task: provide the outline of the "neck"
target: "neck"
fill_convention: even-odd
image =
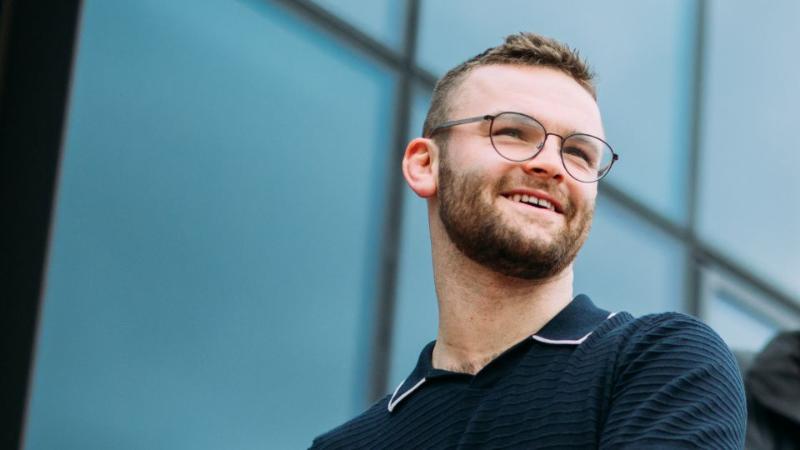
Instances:
[[[545,280],[524,280],[499,274],[476,263],[459,252],[448,239],[436,239],[432,244],[435,283],[439,306],[439,324],[437,340],[433,352],[433,366],[440,369],[475,374],[498,355],[526,337],[534,334],[571,301],[573,273],[571,265],[557,275]]]

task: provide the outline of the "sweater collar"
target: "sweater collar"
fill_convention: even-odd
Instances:
[[[533,339],[546,344],[563,345],[578,345],[585,341],[601,323],[615,314],[599,308],[595,306],[589,297],[583,294],[579,294],[565,307],[532,337]]]
[[[588,296],[580,293],[554,317],[536,333],[530,337],[535,340],[544,344],[553,345],[570,345],[577,346],[584,342],[601,323],[615,314],[599,308],[595,306]],[[424,347],[418,359],[417,365],[409,376],[395,389],[388,403],[388,411],[392,412],[397,405],[419,388],[429,379],[445,375],[452,375],[452,373],[433,368],[432,363],[432,354],[435,343],[435,340]]]

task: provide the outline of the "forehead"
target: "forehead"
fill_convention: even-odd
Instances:
[[[570,76],[556,69],[540,66],[490,65],[475,68],[467,75],[458,88],[452,104],[451,119],[455,119],[509,111],[521,112],[535,117],[547,127],[549,131],[557,133],[584,132],[604,137],[601,116],[596,102],[589,92]]]

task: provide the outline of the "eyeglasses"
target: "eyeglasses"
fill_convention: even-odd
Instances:
[[[481,121],[490,121],[489,135],[492,146],[501,157],[514,162],[523,162],[535,158],[543,149],[548,136],[552,135],[561,138],[560,155],[564,168],[571,177],[580,182],[588,183],[597,182],[607,174],[619,157],[605,141],[597,137],[583,133],[576,133],[565,136],[547,132],[543,125],[534,118],[524,114],[515,112],[502,112],[496,115],[487,115],[456,120],[446,122],[433,128],[428,135],[429,138],[440,131],[454,126]]]

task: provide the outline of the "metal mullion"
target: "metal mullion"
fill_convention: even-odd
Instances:
[[[343,41],[346,45],[358,49],[393,69],[400,71],[405,70],[404,52],[399,52],[384,44],[310,0],[272,0],[298,13]]]
[[[411,68],[413,76],[418,83],[432,91],[439,77],[425,69],[418,66],[415,66]]]
[[[604,180],[600,182],[599,189],[603,196],[607,196],[620,205],[629,210],[646,222],[672,237],[685,242],[688,244],[692,238],[688,232],[687,228],[681,226],[675,223],[660,213],[615,186],[609,181]]]
[[[600,182],[600,190],[603,194],[630,211],[647,223],[653,226],[671,237],[684,243],[690,248],[691,258],[695,259],[702,264],[711,264],[719,266],[741,281],[766,295],[782,305],[800,314],[800,304],[790,295],[745,268],[734,260],[704,242],[689,232],[688,228],[677,225],[659,213],[609,183]],[[699,286],[696,287],[699,297]]]
[[[800,315],[800,304],[792,296],[759,277],[724,255],[704,243],[697,241],[695,247],[696,257],[701,261],[715,265],[732,275],[744,283],[766,295],[768,300],[771,300],[790,310],[799,315]]]
[[[402,222],[403,186],[400,165],[409,126],[411,105],[413,101],[412,84],[415,77],[415,63],[417,21],[419,6],[418,0],[407,0],[406,7],[403,48],[398,52],[375,39],[311,1],[305,0],[275,0],[341,40],[348,46],[357,49],[399,74],[395,98],[395,110],[390,153],[386,159],[384,208],[379,241],[381,245],[377,258],[378,267],[374,293],[373,323],[370,329],[369,356],[365,396],[369,403],[385,395],[387,387],[391,353],[396,293],[400,238]],[[435,77],[420,69],[416,75],[431,83],[435,83]]]
[[[367,395],[370,403],[386,395],[390,368],[395,307],[396,303],[399,253],[402,223],[404,185],[400,165],[404,151],[410,122],[411,108],[413,101],[413,68],[415,64],[419,4],[419,0],[407,0],[406,5],[403,52],[403,61],[396,96],[396,111],[393,129],[393,146],[387,159],[386,176],[386,198],[384,216],[379,278],[377,288],[374,334],[372,343],[371,368]]]
[[[688,242],[689,248],[686,253],[684,309],[690,314],[699,316],[701,309],[700,304],[702,300],[701,281],[701,267],[704,261],[699,250],[696,230],[697,226],[697,210],[699,191],[700,155],[702,143],[703,96],[704,84],[707,9],[706,0],[697,0],[696,5],[696,18],[693,81],[691,96],[692,102],[691,108],[690,137],[687,178],[687,190],[685,199]]]

